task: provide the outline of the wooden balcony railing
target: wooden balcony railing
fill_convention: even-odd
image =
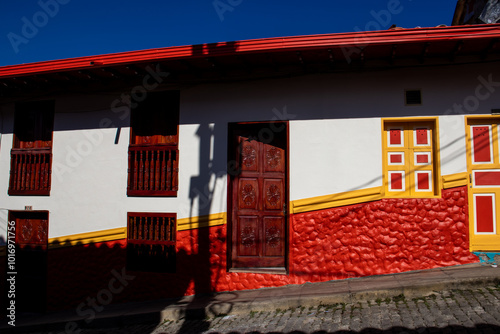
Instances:
[[[11,165],[9,191],[8,190],[9,195],[50,195],[51,181],[51,171],[52,153],[50,148],[48,149],[38,149],[34,150],[16,149],[11,149]]]
[[[176,196],[178,188],[178,158],[179,152],[175,146],[129,146],[129,153],[128,184],[127,195],[132,196]]]
[[[127,244],[127,269],[135,271],[170,272],[175,272],[176,266],[176,251],[175,247],[176,235],[176,217],[175,213],[128,213],[128,219]]]
[[[162,213],[156,214],[136,213],[138,214],[129,214],[129,219],[127,235],[128,243],[143,244],[154,244],[175,245],[176,235],[176,221],[175,214],[166,214]]]

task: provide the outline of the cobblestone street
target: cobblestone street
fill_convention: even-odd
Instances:
[[[500,333],[500,286],[496,285],[473,290],[452,290],[417,298],[407,299],[403,295],[391,298],[373,300],[350,304],[342,303],[282,310],[278,309],[266,312],[252,312],[241,315],[230,315],[200,320],[167,321],[159,326],[148,324],[106,329],[87,329],[80,333],[84,334],[113,333],[152,333],[156,334],[169,333],[289,333],[481,333]]]

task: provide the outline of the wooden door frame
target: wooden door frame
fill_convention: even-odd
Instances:
[[[281,274],[289,274],[289,247],[291,235],[290,230],[290,212],[289,189],[289,174],[290,169],[289,146],[289,121],[284,120],[282,121],[266,121],[244,122],[232,122],[228,123],[227,161],[227,234],[227,253],[226,270],[229,272],[245,272],[258,273]],[[232,264],[233,228],[232,220],[233,218],[233,202],[232,197],[233,185],[233,180],[237,173],[235,161],[235,152],[237,145],[234,141],[235,134],[235,130],[246,125],[267,125],[273,124],[276,126],[284,125],[285,127],[285,159],[285,199],[286,209],[284,214],[285,224],[285,240],[284,260],[285,266],[283,269],[265,268],[233,268]],[[277,133],[277,131],[273,131],[270,125],[269,130],[273,133]]]

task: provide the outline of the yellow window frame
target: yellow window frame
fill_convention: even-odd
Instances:
[[[487,186],[474,186],[474,172],[489,171],[500,171],[500,116],[480,115],[475,116],[465,116],[465,126],[467,155],[468,189],[469,217],[469,221],[470,251],[500,251],[500,187],[496,186],[489,187]],[[494,214],[496,233],[476,233],[476,227],[475,196],[480,196],[483,195],[493,195],[495,200],[494,207]],[[483,126],[485,125],[491,126],[491,138],[492,159],[491,163],[473,163],[473,146],[472,142],[473,140],[471,130],[472,126]]]
[[[441,188],[439,146],[438,137],[439,139],[439,122],[437,117],[431,118],[386,118],[382,119],[382,140],[383,162],[383,187],[384,197],[397,198],[433,198],[441,196]],[[417,145],[415,138],[416,129],[424,127],[428,129],[428,145]],[[389,141],[390,129],[401,129],[402,139],[401,145],[390,145]],[[390,180],[395,179],[400,172],[404,172],[404,177],[402,181],[404,188],[403,190],[392,189]],[[416,186],[418,182],[417,180],[420,176],[427,174],[430,190],[426,191],[419,190]],[[391,163],[390,156],[402,154],[402,163]],[[427,163],[417,162],[417,154],[421,157],[427,155],[429,159]]]

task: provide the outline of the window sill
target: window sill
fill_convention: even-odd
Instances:
[[[9,196],[50,196],[50,190],[9,190],[8,193]]]
[[[162,197],[160,196],[167,197],[177,197],[177,190],[168,191],[164,191],[144,190],[128,190],[127,192],[127,196],[130,197]]]
[[[267,268],[232,268],[228,270],[229,272],[234,273],[245,273],[264,274],[271,274],[286,275],[288,274],[286,268],[282,267],[271,267]]]

